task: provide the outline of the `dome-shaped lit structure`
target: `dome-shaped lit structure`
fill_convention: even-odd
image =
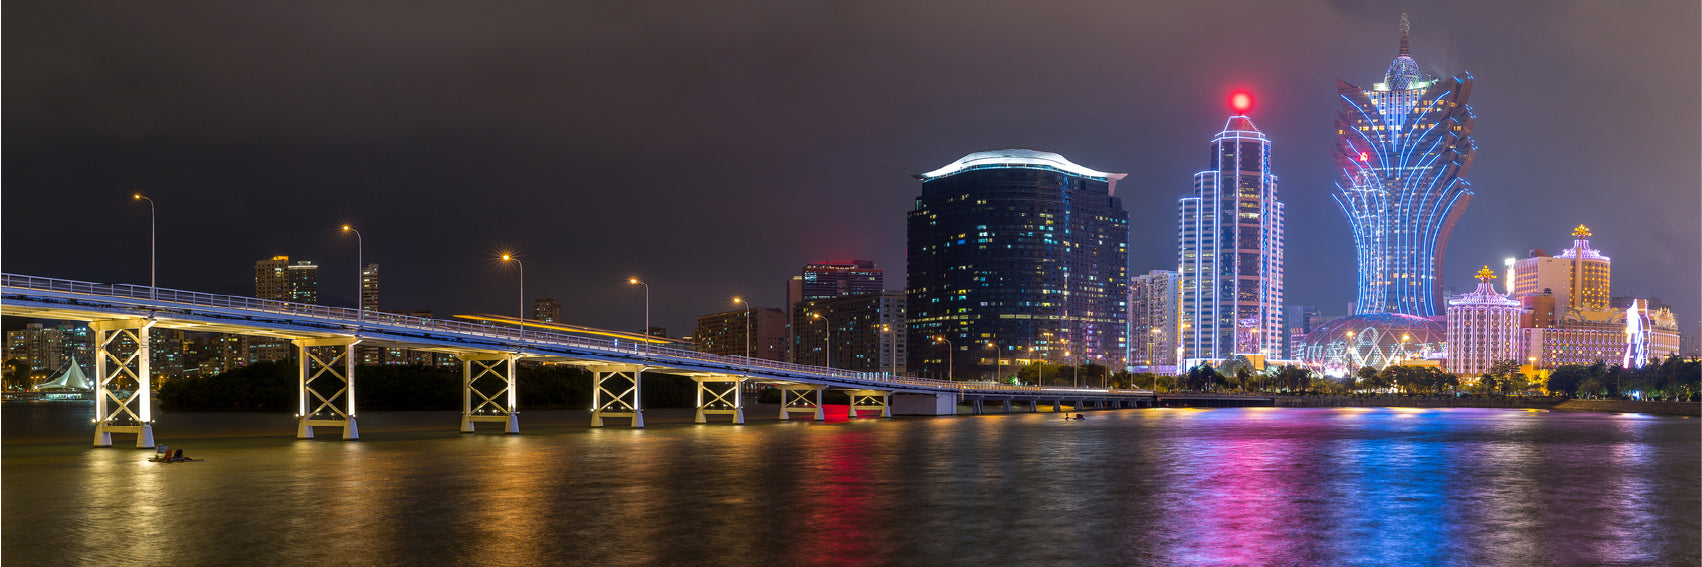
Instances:
[[[1436,357],[1445,352],[1446,328],[1443,323],[1426,318],[1403,314],[1381,313],[1356,315],[1331,321],[1308,334],[1302,341],[1299,356],[1311,369],[1329,376],[1343,376],[1367,366],[1380,369],[1403,360]]]

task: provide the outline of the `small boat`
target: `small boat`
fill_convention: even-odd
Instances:
[[[186,462],[203,462],[205,459],[193,459],[182,456],[182,449],[172,453],[167,445],[158,445],[156,455],[148,460],[150,462],[173,463]]]

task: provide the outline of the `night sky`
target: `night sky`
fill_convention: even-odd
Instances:
[[[1333,202],[1330,153],[1336,78],[1365,86],[1379,81],[1398,48],[1400,11],[1411,12],[1413,57],[1431,75],[1472,73],[1478,154],[1468,176],[1477,194],[1451,236],[1444,285],[1469,291],[1474,270],[1539,247],[1557,253],[1578,223],[1592,227],[1595,247],[1614,259],[1614,294],[1660,297],[1678,309],[1682,331],[1694,331],[1702,309],[1701,185],[1702,64],[1698,2],[997,2],[384,2],[9,4],[4,21],[4,164],[0,227],[4,272],[104,282],[148,283],[148,211],[133,190],[157,200],[160,286],[250,295],[254,261],[281,254],[320,263],[322,303],[353,305],[356,243],[336,230],[345,221],[363,230],[366,260],[382,264],[384,309],[514,313],[517,277],[493,258],[509,247],[525,260],[527,297],[558,297],[568,322],[629,330],[642,325],[643,291],[624,283],[633,273],[651,282],[653,320],[676,336],[691,333],[696,315],[739,308],[729,298],[741,294],[760,306],[782,306],[786,280],[809,260],[869,258],[888,271],[888,288],[903,287],[906,213],[921,187],[912,177],[975,151],[1015,147],[1052,151],[1088,168],[1129,174],[1116,188],[1131,216],[1131,274],[1176,267],[1176,200],[1188,193],[1236,88],[1255,93],[1254,122],[1274,140],[1273,165],[1287,213],[1287,300],[1345,314],[1354,295],[1355,262],[1347,223]]]

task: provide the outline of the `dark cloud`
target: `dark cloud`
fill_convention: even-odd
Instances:
[[[1025,147],[1058,152],[1087,167],[1130,173],[1118,187],[1133,218],[1134,270],[1175,267],[1175,208],[1226,115],[1225,96],[1232,87],[1256,91],[1254,119],[1272,138],[1288,219],[1288,301],[1339,310],[1353,297],[1353,259],[1345,222],[1329,198],[1334,79],[1374,83],[1395,53],[1399,5],[1306,1],[1161,3],[848,2],[836,3],[346,3],[11,6],[4,23],[4,270],[121,283],[146,281],[146,214],[125,197],[139,188],[159,201],[162,285],[249,292],[252,261],[279,253],[320,261],[327,294],[353,287],[354,245],[333,229],[346,220],[363,226],[367,258],[384,265],[386,307],[511,312],[514,277],[490,261],[494,250],[513,246],[526,255],[529,294],[561,297],[569,318],[589,325],[634,328],[642,302],[623,277],[638,272],[653,283],[655,320],[686,333],[695,315],[725,309],[735,293],[777,307],[785,279],[807,260],[866,256],[887,269],[896,288],[904,271],[904,214],[919,187],[907,176],[986,148]],[[1452,236],[1447,284],[1467,288],[1474,268],[1535,248],[1559,249],[1576,223],[1596,228],[1595,244],[1616,260],[1615,292],[1659,296],[1678,306],[1689,330],[1702,312],[1698,230],[1699,16],[1695,2],[1461,2],[1412,5],[1414,57],[1431,73],[1474,73],[1480,151],[1470,175],[1478,194]]]

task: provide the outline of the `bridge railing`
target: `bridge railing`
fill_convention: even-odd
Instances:
[[[0,274],[0,286],[12,288],[131,299],[206,307],[236,309],[318,319],[327,323],[349,325],[355,328],[371,324],[404,329],[444,332],[486,337],[540,345],[559,345],[596,350],[613,354],[671,358],[775,370],[858,382],[874,387],[889,384],[900,384],[970,392],[1034,392],[1060,389],[1047,387],[965,382],[836,369],[739,356],[709,354],[674,348],[649,346],[638,342],[591,338],[540,329],[524,330],[514,327],[420,317],[339,307],[334,307],[125,284],[107,284],[12,274]]]

